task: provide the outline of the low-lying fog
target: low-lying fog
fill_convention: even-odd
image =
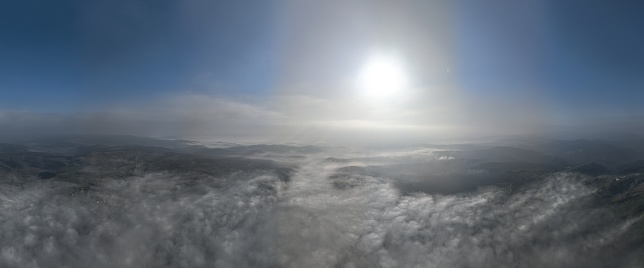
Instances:
[[[426,146],[362,150],[287,146],[241,146],[225,148],[208,148],[200,146],[167,147],[73,144],[50,144],[4,145],[0,160],[0,267],[641,267],[644,263],[643,176],[632,169],[636,161],[626,166],[604,154],[604,163],[584,164],[564,155],[503,146]]]

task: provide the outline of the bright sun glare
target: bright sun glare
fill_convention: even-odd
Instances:
[[[394,57],[383,55],[373,57],[368,61],[358,78],[358,85],[369,97],[376,98],[382,98],[391,96],[407,86],[407,78],[401,63]]]

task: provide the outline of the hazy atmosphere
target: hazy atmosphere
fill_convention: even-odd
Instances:
[[[8,1],[2,4],[0,50],[2,135],[19,136],[43,132],[138,135],[206,139],[248,140],[258,142],[319,142],[364,141],[383,142],[451,140],[513,134],[601,135],[610,132],[642,132],[643,100],[644,39],[639,32],[641,4],[629,3],[539,1],[472,3],[464,1],[267,1],[66,1],[62,3],[42,1]]]
[[[640,267],[644,266],[644,41],[644,5],[635,1],[324,1],[263,1],[155,0],[75,1],[9,0],[0,2],[0,267]]]

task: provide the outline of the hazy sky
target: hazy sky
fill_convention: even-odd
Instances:
[[[528,133],[554,126],[574,127],[618,122],[624,132],[644,116],[644,37],[642,33],[644,3],[637,1],[252,1],[152,0],[80,1],[8,0],[0,2],[0,123],[14,132],[68,130],[107,133],[225,138],[248,136],[267,136],[272,139],[285,139],[322,141],[328,138],[362,140],[367,136],[416,140],[456,136]],[[355,83],[374,55],[394,56],[406,78],[405,87],[384,98],[374,98]],[[631,131],[642,131],[637,125]]]

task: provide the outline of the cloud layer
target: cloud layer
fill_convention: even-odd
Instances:
[[[557,173],[511,191],[504,187],[491,186],[472,192],[453,195],[423,194],[401,195],[391,179],[366,176],[352,182],[351,187],[336,187],[329,176],[340,166],[315,157],[304,162],[288,182],[264,172],[238,172],[196,180],[169,173],[155,173],[123,179],[107,178],[97,180],[97,185],[86,187],[60,181],[4,177],[1,185],[0,244],[0,264],[4,267],[256,267],[567,267],[575,266],[596,267],[613,266],[636,267],[641,258],[636,249],[619,243],[635,220],[621,221],[610,212],[592,204],[593,188],[583,184],[578,174]]]
[[[582,121],[575,126],[547,127],[550,122],[542,107],[522,99],[502,102],[459,96],[458,90],[445,88],[407,90],[396,97],[377,101],[351,93],[337,94],[333,96],[317,96],[311,92],[304,94],[285,93],[261,100],[253,99],[234,99],[195,94],[189,94],[126,104],[115,104],[86,112],[64,113],[48,113],[9,111],[0,111],[0,138],[21,138],[57,134],[125,134],[160,137],[179,137],[196,140],[210,141],[214,140],[264,142],[345,143],[382,143],[453,142],[494,135],[537,134],[564,132],[580,137],[589,133],[614,131],[635,132],[641,131],[635,119],[622,118],[618,123],[600,125]]]

